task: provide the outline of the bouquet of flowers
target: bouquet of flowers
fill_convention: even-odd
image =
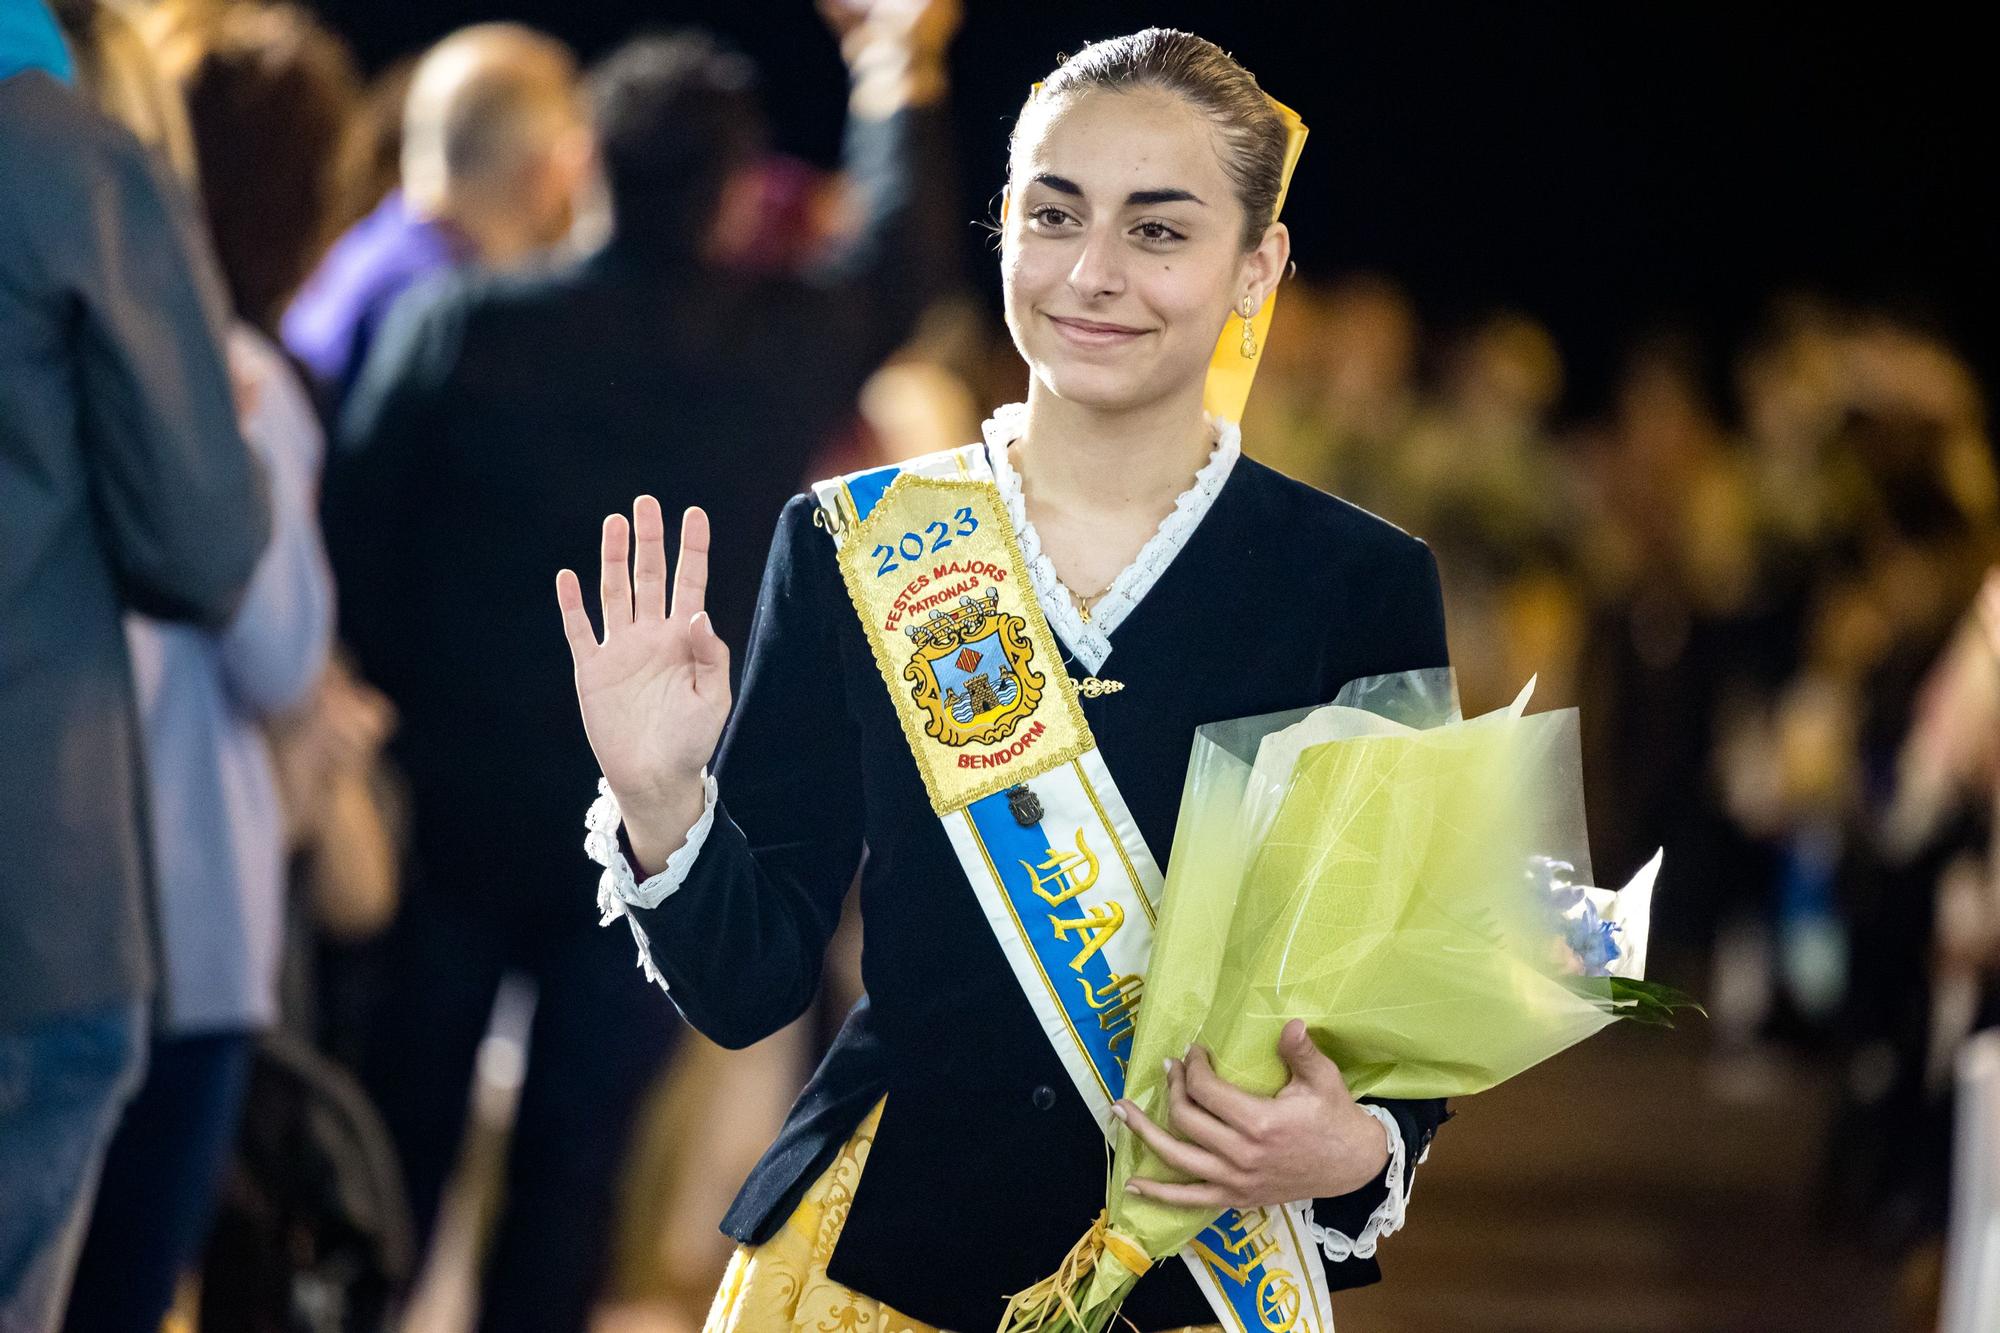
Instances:
[[[1358,1097],[1427,1098],[1472,1095],[1512,1077],[1623,1017],[1663,1023],[1687,999],[1642,979],[1650,901],[1659,855],[1617,894],[1590,885],[1576,710],[1525,714],[1533,681],[1509,709],[1461,720],[1448,669],[1371,678],[1350,684],[1331,705],[1204,726],[1195,737],[1124,1093],[1159,1124],[1167,1124],[1164,1061],[1201,1042],[1221,1075],[1259,1095],[1276,1094],[1287,1080],[1277,1041],[1287,1022],[1300,1017]],[[1126,1128],[1116,1138],[1105,1215],[1052,1278],[1014,1297],[1003,1333],[1100,1333],[1147,1264],[1172,1255],[1215,1220],[1209,1213],[1128,1194],[1127,1178],[1182,1179]]]

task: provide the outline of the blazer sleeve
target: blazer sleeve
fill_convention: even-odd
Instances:
[[[69,238],[52,244],[69,266],[77,303],[72,335],[82,438],[94,505],[101,516],[112,566],[128,605],[151,616],[221,626],[235,610],[271,530],[261,478],[240,435],[230,378],[224,362],[221,292],[190,203],[129,135],[104,152],[101,184],[74,218],[52,220]]]
[[[1379,1109],[1390,1144],[1390,1158],[1375,1179],[1349,1194],[1313,1200],[1312,1229],[1328,1267],[1330,1285],[1337,1290],[1375,1278],[1371,1263],[1378,1241],[1401,1226],[1417,1163],[1423,1159],[1438,1128],[1451,1114],[1444,1099],[1405,1100],[1363,1096],[1361,1104]],[[1365,599],[1399,663],[1382,670],[1407,670],[1449,665],[1441,584],[1434,555],[1423,541],[1405,537],[1394,545],[1375,589]]]
[[[781,516],[759,596],[739,695],[718,752],[714,786],[698,850],[664,892],[634,894],[625,853],[603,838],[591,853],[607,866],[599,901],[610,918],[627,915],[641,939],[642,955],[690,1024],[725,1048],[743,1048],[777,1031],[806,1011],[817,991],[826,949],[861,857],[863,816],[857,730],[840,690],[839,618],[853,614],[827,538],[812,522],[813,499],[805,494],[791,500]],[[608,902],[605,890],[621,882],[627,891]],[[593,817],[594,839],[608,823]]]

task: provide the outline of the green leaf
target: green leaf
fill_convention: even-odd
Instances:
[[[1692,997],[1683,992],[1659,982],[1619,977],[1610,977],[1610,995],[1614,1008],[1622,1018],[1652,1025],[1673,1027],[1672,1016],[1676,1010],[1691,1009],[1706,1019],[1708,1015],[1703,1006]]]

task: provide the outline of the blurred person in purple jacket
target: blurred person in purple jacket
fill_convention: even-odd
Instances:
[[[549,248],[569,231],[572,198],[589,165],[589,141],[578,99],[575,58],[561,42],[515,23],[485,23],[462,29],[439,42],[418,62],[404,106],[400,186],[338,240],[285,313],[281,328],[284,344],[314,377],[329,418],[337,414],[357,378],[376,333],[397,298],[425,278],[468,262],[504,268]]]
[[[214,630],[131,614],[125,619],[145,754],[162,981],[151,1029],[146,1076],[112,1136],[64,1327],[76,1330],[156,1329],[203,1243],[246,1091],[255,1034],[274,1023],[286,880],[286,821],[265,726],[307,704],[326,666],[334,617],[331,575],[315,515],[325,440],[306,389],[279,350],[239,312],[226,341],[240,429],[269,481],[273,533],[235,615]],[[317,243],[324,198],[289,186],[330,159],[347,106],[325,34],[302,11],[286,8],[231,10],[211,35],[211,50],[190,71],[201,119],[190,122],[182,95],[120,12],[91,0],[64,0],[62,16],[88,92],[109,115],[144,106],[150,114],[127,120],[192,185],[198,177],[228,289],[240,295],[267,285],[270,272],[304,272],[301,256]],[[191,144],[232,153],[229,168],[197,172]],[[257,229],[213,226],[247,204],[260,205]],[[261,200],[244,198],[244,178],[268,182]]]
[[[48,11],[34,0],[0,0],[0,180],[34,186],[0,190],[0,626],[0,956],[0,1329],[50,1329],[61,1308],[105,1145],[142,1068],[146,1000],[153,992],[143,774],[123,616],[128,609],[220,626],[233,614],[270,531],[255,467],[239,436],[222,354],[219,288],[194,237],[196,224],[181,192],[136,140],[68,86],[71,62]]]

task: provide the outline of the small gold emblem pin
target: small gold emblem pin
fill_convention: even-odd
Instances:
[[[1007,790],[1010,812],[1017,823],[1024,827],[1032,827],[1040,822],[1044,813],[1043,807],[1031,789],[1023,783]]]

